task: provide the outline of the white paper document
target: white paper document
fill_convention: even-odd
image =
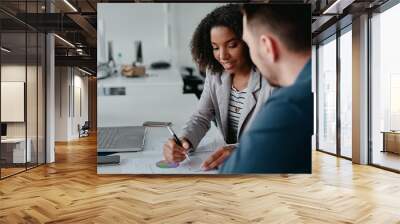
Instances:
[[[207,171],[202,170],[201,167],[202,162],[208,158],[210,154],[224,144],[220,141],[212,139],[207,136],[204,140],[205,144],[201,144],[194,153],[190,154],[190,160],[187,159],[180,163],[178,167],[174,168],[161,168],[156,165],[157,162],[163,160],[162,147],[165,141],[154,141],[146,145],[146,150],[141,152],[121,153],[117,153],[121,156],[121,161],[119,165],[98,165],[98,174],[214,174],[219,172],[216,169]]]

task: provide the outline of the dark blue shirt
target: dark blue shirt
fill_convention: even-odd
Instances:
[[[313,95],[311,89],[311,61],[309,60],[300,73],[294,83],[290,86],[277,89],[270,97],[260,110],[248,131],[244,133],[240,141],[239,146],[226,161],[220,170],[220,173],[311,173],[311,138],[313,131]]]

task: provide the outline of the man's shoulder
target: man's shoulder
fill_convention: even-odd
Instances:
[[[312,95],[311,84],[311,79],[308,79],[297,82],[289,87],[284,87],[276,90],[274,95],[272,95],[271,100],[285,101],[289,101],[293,103],[295,103],[299,101],[303,101],[304,99],[308,99],[313,96]]]
[[[272,94],[270,98],[266,102],[263,106],[255,123],[259,123],[260,126],[269,127],[276,125],[281,127],[287,125],[292,126],[296,124],[301,123],[308,122],[310,115],[312,116],[313,106],[313,96],[311,90],[307,91],[303,86],[303,90],[297,86],[298,89],[290,88],[279,89],[276,93]]]
[[[302,108],[295,104],[289,101],[279,98],[273,99],[269,98],[263,106],[255,122],[255,126],[265,127],[266,128],[277,126],[281,127],[294,122],[301,118],[303,113]]]

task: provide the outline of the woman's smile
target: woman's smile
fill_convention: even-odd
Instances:
[[[234,62],[221,62],[221,63],[223,66],[225,70],[230,70],[234,68],[235,64]]]

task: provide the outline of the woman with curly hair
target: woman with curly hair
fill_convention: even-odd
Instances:
[[[230,4],[216,8],[203,19],[194,32],[191,43],[191,51],[193,59],[202,71],[206,71],[206,77],[203,90],[197,109],[186,124],[181,137],[182,147],[178,146],[175,141],[171,139],[166,142],[163,147],[164,158],[170,162],[180,162],[184,160],[186,155],[191,149],[195,149],[210,127],[211,120],[215,119],[217,126],[225,140],[226,145],[216,149],[213,153],[202,165],[203,169],[207,170],[216,168],[223,163],[237,146],[239,137],[250,125],[259,109],[270,95],[271,88],[261,75],[251,60],[248,47],[242,39],[242,14],[238,5]]]

